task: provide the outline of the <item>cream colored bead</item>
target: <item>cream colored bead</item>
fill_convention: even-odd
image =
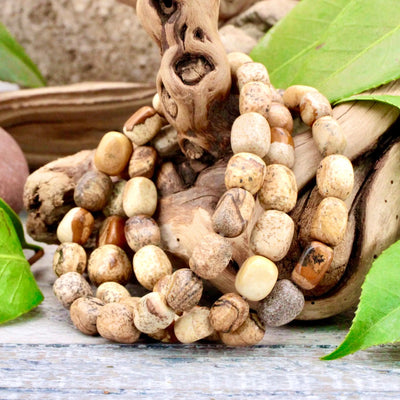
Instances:
[[[58,277],[65,273],[70,272],[76,272],[82,274],[86,269],[87,257],[85,249],[80,245],[76,243],[70,242],[65,242],[60,244],[55,251],[53,258],[53,270]]]
[[[284,91],[283,96],[283,100],[285,105],[290,109],[295,111],[299,111],[300,105],[301,100],[304,95],[309,92],[319,92],[314,88],[309,86],[301,85],[294,85],[289,87]]]
[[[340,124],[338,122],[334,117],[330,116],[324,116],[317,119],[312,126],[312,132],[313,138],[320,152],[324,157],[333,154],[343,153],[347,143],[347,141]]]
[[[284,105],[276,102],[272,102],[269,110],[267,114],[267,120],[270,128],[282,128],[286,130],[291,134],[293,130],[293,119],[291,113],[288,108]]]
[[[119,132],[111,131],[104,135],[97,147],[94,157],[94,164],[98,170],[112,176],[114,175],[118,175],[125,169],[133,150],[131,141],[123,134]]]
[[[232,188],[242,188],[248,191],[252,194],[254,194],[258,192],[263,184],[265,173],[265,163],[259,156],[249,153],[238,153],[231,157],[226,168],[225,177],[225,185],[228,190]]]
[[[134,177],[129,180],[125,186],[123,196],[123,208],[127,216],[130,217],[141,214],[149,216],[153,215],[157,206],[157,190],[155,184],[150,179],[143,177]]]
[[[269,149],[271,139],[270,128],[266,119],[258,113],[252,112],[240,115],[233,123],[231,131],[231,146],[234,154],[243,152],[252,153],[262,158],[266,155]]]
[[[160,247],[153,245],[147,245],[140,248],[135,254],[133,258],[133,268],[137,279],[142,286],[149,290],[152,290],[157,281],[166,275],[172,274],[172,266],[170,261],[164,251]]]
[[[250,63],[254,61],[247,54],[240,52],[232,52],[227,54],[228,61],[230,66],[231,74],[234,77],[236,77],[237,71],[239,67],[246,63]]]
[[[130,248],[136,253],[140,248],[150,244],[158,246],[161,244],[161,234],[160,229],[156,222],[153,218],[142,215],[138,215],[130,218],[126,220],[124,229],[126,240]]]
[[[344,201],[349,196],[352,191],[354,183],[354,173],[352,164],[348,158],[342,155],[335,154],[326,157],[322,160],[317,170],[316,179],[318,189],[320,194],[324,197],[336,197]]]
[[[332,116],[332,109],[328,99],[325,96],[318,92],[309,92],[304,95],[301,100],[300,105],[300,113],[302,121],[308,126],[312,126],[315,121],[320,118],[324,116]]]
[[[94,224],[94,218],[90,212],[80,207],[74,207],[66,213],[57,228],[57,238],[61,243],[68,242],[72,242],[77,243],[83,245],[87,242],[93,230]]]
[[[174,329],[175,334],[177,338],[180,342],[185,344],[192,343],[205,338],[213,333],[214,329],[211,324],[209,320],[210,311],[209,308],[196,306],[191,310],[183,315],[175,322]]]
[[[164,116],[163,114],[163,110],[161,101],[158,93],[156,93],[153,97],[152,102],[152,106],[156,112],[162,116]]]
[[[290,169],[283,165],[277,164],[271,164],[266,167],[266,172],[264,182],[262,187],[258,194],[260,202],[264,209],[276,209],[284,212],[288,212],[292,210],[296,204],[297,198],[297,185],[295,175]]]
[[[267,154],[263,159],[267,164],[281,164],[287,166],[288,168],[292,168],[295,162],[295,158],[294,143],[292,137],[288,131],[282,128],[275,127],[271,129],[271,143],[270,148]]]
[[[261,82],[249,82],[244,85],[240,92],[239,101],[239,106],[240,114],[243,114],[251,112],[255,112],[259,113],[266,118],[272,102],[272,94],[270,86]]]
[[[268,74],[267,70],[263,64],[256,62],[252,62],[248,63],[245,63],[238,68],[236,74],[237,78],[237,82],[239,90],[240,91],[246,83],[253,82],[261,82],[268,85],[270,84],[269,74]]]
[[[313,238],[331,246],[337,246],[343,239],[346,231],[348,215],[347,207],[343,201],[334,197],[327,197],[322,200],[314,214],[311,227],[311,235]]]
[[[275,210],[268,210],[263,212],[259,218],[251,234],[250,244],[252,251],[256,254],[261,255],[275,262],[279,261],[285,257],[290,247],[294,232],[294,222],[290,216],[283,212]]]
[[[96,293],[96,297],[103,301],[105,303],[120,302],[121,299],[125,297],[130,297],[129,291],[122,285],[115,282],[103,282],[97,289]]]
[[[272,290],[278,278],[278,270],[275,264],[270,260],[262,256],[255,255],[248,258],[241,266],[236,276],[235,283],[235,287],[239,294],[240,294],[247,299],[253,301],[258,301],[266,297]]]

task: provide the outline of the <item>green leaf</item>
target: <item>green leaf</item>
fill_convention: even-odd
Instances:
[[[330,354],[322,358],[325,360],[333,360],[372,346],[400,341],[400,241],[397,242],[384,251],[374,262],[368,274],[362,287],[362,292],[360,302],[356,314],[349,332],[344,340],[338,348]]]
[[[399,58],[400,38],[400,8],[397,0],[302,0],[292,11],[271,30],[266,35],[252,51],[251,56],[255,61],[262,62],[268,69],[272,83],[279,88],[285,88],[294,84],[301,84],[313,86],[323,93],[332,102],[380,85],[400,77],[400,62]]]
[[[29,264],[25,258],[11,219],[1,207],[0,212],[0,323],[11,320],[29,311],[33,308],[40,304],[44,297],[38,287],[30,268]]]
[[[2,23],[0,21],[0,80],[17,83],[21,86],[28,87],[41,87],[45,85],[45,80],[36,66],[27,55],[24,50],[11,35]]]
[[[359,94],[361,95],[356,95],[349,97],[341,99],[340,100],[336,102],[336,104],[349,101],[356,101],[360,100],[371,101],[376,101],[381,102],[400,108],[400,96],[390,95],[367,95]]]

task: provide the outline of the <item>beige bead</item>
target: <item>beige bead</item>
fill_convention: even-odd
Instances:
[[[153,245],[147,245],[140,248],[133,257],[133,268],[137,279],[142,286],[149,290],[152,290],[157,281],[166,275],[172,274],[172,266],[170,261],[164,251],[160,247]]]
[[[283,99],[285,106],[294,111],[299,111],[300,105],[301,100],[306,93],[313,92],[319,92],[314,88],[309,86],[299,85],[294,85],[289,87],[284,91],[283,95]]]
[[[177,131],[172,125],[168,125],[163,127],[156,137],[151,142],[158,154],[162,158],[170,157],[180,153],[180,147],[179,147]]]
[[[354,173],[351,161],[346,156],[335,154],[326,157],[322,160],[317,170],[316,176],[316,180],[319,192],[324,197],[336,197],[344,201],[349,196],[352,191],[354,183]]]
[[[260,203],[264,209],[276,209],[284,212],[288,212],[292,210],[296,204],[297,198],[297,185],[295,175],[290,169],[283,165],[277,164],[271,164],[266,167],[266,172],[264,182],[262,187],[258,194],[258,196]]]
[[[342,153],[346,147],[347,141],[341,126],[335,118],[331,116],[324,116],[317,119],[312,126],[312,132],[313,138],[320,152],[324,157],[328,155]]]
[[[72,242],[77,243],[83,245],[87,242],[93,230],[94,224],[94,218],[90,212],[80,207],[75,207],[68,211],[60,222],[57,228],[57,238],[61,243],[68,242]]]
[[[157,152],[153,147],[149,146],[139,146],[135,148],[135,149],[129,162],[128,173],[131,178],[139,176],[150,178],[153,176],[157,159]]]
[[[282,89],[277,89],[271,85],[272,97],[272,102],[274,103],[278,103],[284,105],[283,96],[284,90]]]
[[[276,102],[272,102],[269,110],[267,114],[267,120],[270,128],[283,128],[291,134],[293,130],[293,119],[291,113],[288,108],[284,105]]]
[[[287,130],[280,128],[275,127],[271,129],[271,143],[269,151],[263,159],[267,164],[281,164],[287,166],[288,168],[292,168],[294,164],[295,160],[295,154],[293,138]]]
[[[236,72],[237,80],[238,87],[240,92],[246,83],[253,82],[261,82],[265,84],[269,85],[270,83],[269,75],[266,68],[263,64],[256,62],[251,62],[249,63],[244,63],[238,68]]]
[[[200,307],[196,306],[191,310],[183,315],[175,322],[174,329],[175,335],[179,342],[187,344],[192,343],[205,338],[213,333],[214,329],[211,324],[209,320],[210,310],[206,307]]]
[[[347,207],[343,201],[334,197],[327,197],[322,200],[314,214],[311,227],[311,236],[315,239],[331,246],[336,246],[343,240],[346,230],[348,215]]]
[[[272,210],[267,210],[262,213],[257,222],[251,234],[250,245],[253,252],[258,255],[261,255],[275,262],[279,261],[285,257],[289,249],[292,242],[294,231],[294,223],[291,217],[282,211]]]
[[[131,141],[126,136],[119,132],[111,131],[104,135],[97,147],[94,157],[94,164],[98,170],[111,176],[118,175],[124,170],[127,165],[133,150]]]
[[[140,300],[140,297],[132,296],[134,297],[122,297],[119,301],[119,303],[129,306],[132,310],[133,313],[135,313]]]
[[[64,242],[58,246],[54,253],[53,260],[53,270],[56,275],[60,276],[68,272],[76,272],[82,274],[86,269],[87,257],[85,249],[80,245],[76,243],[70,242]]]
[[[309,92],[304,95],[301,100],[300,105],[300,112],[301,118],[306,125],[312,126],[315,121],[320,118],[324,116],[332,116],[332,109],[328,99],[325,96],[318,92]]]
[[[239,67],[246,63],[250,63],[254,61],[247,54],[240,52],[232,52],[227,54],[228,61],[230,66],[231,74],[234,77],[236,77],[237,71]]]
[[[143,215],[138,215],[130,218],[126,221],[124,230],[126,239],[129,246],[133,251],[137,252],[141,248],[147,245],[151,244],[157,246],[161,245],[161,236],[160,229],[155,220],[150,217]]]
[[[215,232],[226,237],[237,237],[245,230],[252,215],[255,205],[255,201],[253,195],[249,192],[240,188],[234,188],[225,192],[221,197],[212,216],[212,225]]]
[[[152,106],[156,112],[162,116],[163,116],[163,113],[162,104],[158,93],[156,93],[153,97],[152,102]]]
[[[150,179],[143,177],[134,177],[129,180],[124,188],[123,199],[123,208],[127,216],[130,217],[141,214],[146,215],[151,217],[155,212],[157,205],[157,190],[155,184]]]
[[[228,240],[215,233],[205,235],[194,248],[191,256],[189,260],[189,264],[190,268],[195,274],[204,279],[214,279],[227,267],[232,257],[232,247]]]
[[[122,285],[118,283],[114,282],[103,282],[97,289],[96,293],[96,297],[103,301],[105,303],[120,302],[121,299],[125,297],[130,297],[129,291]]]
[[[243,152],[252,153],[262,158],[266,155],[269,149],[271,139],[270,132],[270,128],[266,119],[258,113],[252,112],[240,115],[233,123],[231,133],[231,146],[234,154]]]
[[[160,330],[168,327],[174,320],[176,316],[172,309],[166,305],[163,296],[156,292],[151,292],[142,297],[138,303],[135,315],[134,316],[134,325],[142,332],[148,334],[153,334]]]
[[[259,113],[266,118],[272,102],[272,94],[270,86],[261,82],[250,82],[245,84],[241,90],[239,98],[239,106],[240,114],[243,114],[251,112],[255,112]]]
[[[97,335],[98,333],[96,324],[98,316],[102,307],[104,306],[104,302],[99,299],[91,297],[80,297],[73,302],[70,308],[70,317],[72,322],[77,329],[83,333],[87,335]]]
[[[123,193],[125,186],[127,182],[126,180],[121,180],[113,183],[113,188],[109,197],[108,201],[102,211],[105,216],[108,217],[112,215],[116,215],[122,217],[126,217],[125,211],[123,209]]]
[[[225,185],[228,190],[232,188],[242,188],[248,191],[252,194],[254,194],[258,192],[263,184],[266,166],[264,161],[260,157],[250,153],[238,153],[231,157],[227,165],[225,175]]]
[[[153,287],[153,292],[159,292],[162,296],[166,297],[169,287],[171,277],[173,276],[171,275],[166,275],[159,279]]]
[[[240,294],[247,299],[253,301],[258,301],[266,297],[272,290],[278,278],[278,270],[275,264],[270,260],[262,256],[255,255],[248,258],[241,266],[236,276],[235,283],[235,287],[239,294]]]

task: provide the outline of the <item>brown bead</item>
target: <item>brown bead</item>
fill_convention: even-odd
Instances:
[[[160,230],[155,220],[150,217],[143,215],[137,215],[139,216],[134,216],[128,219],[125,224],[125,236],[128,244],[131,249],[136,252],[141,248],[147,245],[151,244],[159,246],[161,242],[161,237]]]
[[[102,246],[106,244],[113,244],[123,249],[126,249],[127,245],[124,232],[125,224],[126,219],[116,215],[114,215],[105,219],[103,222],[99,232],[98,242],[98,246]]]
[[[61,243],[66,242],[72,242],[77,243],[81,245],[85,244],[89,238],[93,230],[94,224],[94,218],[90,212],[80,207],[75,207],[70,210],[65,215],[59,224],[57,230],[57,238]]]
[[[292,280],[303,289],[310,290],[317,286],[322,279],[332,262],[333,258],[333,249],[323,243],[314,240],[303,252],[292,273]]]
[[[295,158],[294,144],[293,139],[289,132],[283,128],[275,127],[271,129],[271,144],[267,155],[263,158],[266,164],[280,164],[284,165],[289,168],[292,168],[294,164]]]
[[[142,176],[150,179],[153,175],[157,158],[157,152],[153,147],[149,146],[139,146],[135,148],[135,149],[130,160],[129,165],[128,171],[130,178],[138,176]]]

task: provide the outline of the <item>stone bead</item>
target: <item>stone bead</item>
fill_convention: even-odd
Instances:
[[[269,125],[271,129],[274,128],[283,128],[291,134],[293,130],[293,119],[291,113],[288,108],[284,105],[276,102],[272,102],[269,110],[267,114],[267,120]]]
[[[292,170],[281,164],[271,164],[266,167],[266,172],[264,182],[261,189],[258,194],[258,196],[260,203],[264,209],[274,209],[285,212],[288,212],[292,210],[296,204],[297,198],[297,185],[295,176]]]
[[[171,157],[180,153],[180,147],[179,147],[177,130],[172,125],[168,125],[163,127],[157,136],[151,142],[158,154],[162,158]]]
[[[153,245],[146,245],[137,251],[133,258],[133,268],[137,279],[142,286],[149,290],[153,290],[154,285],[156,284],[158,280],[167,275],[172,274],[172,266],[168,257],[160,247]]]
[[[292,280],[303,289],[308,290],[312,289],[317,286],[332,263],[333,257],[333,249],[323,243],[317,241],[313,241],[304,250],[292,273]]]
[[[289,249],[292,242],[294,231],[294,223],[291,217],[287,214],[281,211],[273,210],[267,210],[262,213],[251,233],[250,244],[252,251],[256,254],[264,256],[273,261],[279,261],[285,257]]]
[[[121,180],[116,182],[115,182],[107,203],[101,212],[107,217],[113,215],[117,215],[121,217],[126,217],[125,211],[123,209],[123,193],[125,186],[127,182],[126,180]]]
[[[76,243],[70,242],[65,242],[60,244],[57,248],[54,253],[53,260],[53,271],[58,277],[68,272],[76,272],[82,274],[86,269],[87,257],[85,249],[80,245]]]
[[[135,112],[125,123],[123,129],[124,134],[137,146],[140,146],[145,144],[155,137],[165,123],[165,121],[153,108],[148,106],[144,106]]]
[[[263,159],[267,164],[280,164],[284,165],[289,168],[293,167],[295,160],[295,154],[293,138],[287,130],[280,128],[275,127],[271,129],[271,144],[269,150],[267,154]]]
[[[354,173],[351,161],[345,156],[337,154],[333,154],[326,157],[321,161],[316,174],[316,180],[319,193],[324,197],[336,197],[342,200],[344,200],[351,194],[354,183]]]
[[[125,236],[128,244],[131,249],[136,252],[141,248],[147,245],[151,244],[157,246],[161,245],[161,236],[160,229],[155,220],[150,217],[143,215],[138,215],[130,218],[126,221],[125,226]]]
[[[131,297],[129,291],[122,285],[116,282],[103,282],[97,289],[96,293],[96,297],[103,301],[105,303],[120,302],[121,298]]]
[[[94,157],[94,164],[98,170],[112,176],[119,175],[125,168],[129,160],[133,150],[131,141],[126,136],[119,132],[111,131],[104,135],[97,147]]]
[[[296,318],[302,312],[305,302],[304,295],[289,279],[283,279],[278,281],[269,295],[258,303],[257,309],[257,313],[260,320],[265,326],[270,326],[275,327],[287,324]]]
[[[259,301],[269,294],[273,288],[278,278],[278,270],[275,264],[270,260],[264,257],[256,255],[248,258],[241,266],[236,276],[235,285],[237,292],[250,301]]]
[[[152,102],[152,106],[155,111],[162,116],[163,116],[163,112],[162,105],[159,94],[157,92],[153,97]]]
[[[314,214],[312,221],[310,233],[312,238],[332,246],[336,246],[343,240],[346,230],[348,215],[347,207],[343,201],[334,197],[327,197],[322,200]]]
[[[262,158],[268,153],[271,139],[270,128],[266,119],[258,113],[252,112],[240,115],[233,123],[231,131],[231,146],[234,154],[243,152],[252,153]]]
[[[94,218],[90,212],[80,207],[74,207],[65,214],[63,218],[60,222],[57,228],[57,238],[61,243],[66,242],[72,242],[77,243],[81,245],[85,244],[89,238],[93,230],[94,224]]]
[[[332,109],[328,99],[325,96],[318,92],[309,92],[304,95],[301,100],[300,105],[300,113],[302,121],[308,126],[312,126],[315,121],[320,118],[324,116],[332,116]]]
[[[127,216],[130,217],[141,214],[146,215],[151,217],[155,212],[157,205],[157,190],[155,184],[150,179],[143,177],[133,177],[126,184],[123,195],[123,208]]]
[[[269,75],[266,68],[263,64],[256,62],[243,63],[236,71],[237,81],[238,87],[240,92],[246,83],[253,82],[261,82],[265,84],[269,85],[270,83]]]
[[[255,202],[253,195],[249,192],[240,188],[234,188],[225,192],[221,197],[212,216],[212,225],[215,232],[223,236],[231,238],[239,236],[246,228],[254,210]]]
[[[330,116],[324,116],[317,119],[312,126],[312,132],[313,138],[319,150],[323,157],[333,154],[338,154],[342,153],[346,147],[347,141],[340,124],[338,122],[334,117]]]
[[[157,159],[157,152],[153,147],[149,146],[139,146],[134,149],[131,159],[129,163],[128,172],[130,178],[141,176],[148,178],[150,178],[153,176]]]
[[[106,244],[112,244],[126,250],[127,244],[124,231],[125,225],[125,218],[115,215],[105,218],[102,224],[99,231],[98,242],[98,246],[102,246]]]
[[[230,66],[231,74],[234,77],[236,77],[237,71],[239,67],[246,63],[253,62],[253,60],[247,54],[240,52],[231,52],[227,54],[228,61]]]
[[[272,100],[272,94],[270,86],[265,84],[261,82],[249,82],[243,86],[240,92],[239,101],[239,108],[240,114],[243,114],[251,112],[256,112],[267,118],[267,114],[271,106]]]
[[[292,85],[285,90],[283,94],[283,99],[285,106],[294,111],[299,111],[300,105],[301,100],[306,93],[311,92],[318,92],[318,90],[312,87],[303,85]]]
[[[263,184],[265,173],[265,162],[259,157],[250,153],[238,153],[231,157],[227,165],[225,175],[225,185],[228,190],[232,188],[242,188],[248,191],[252,194],[254,194],[258,192]]]
[[[73,302],[70,308],[70,317],[72,322],[77,329],[83,333],[87,335],[97,335],[98,333],[96,325],[98,314],[99,316],[100,311],[104,305],[104,302],[97,298],[91,297],[80,297]]]

